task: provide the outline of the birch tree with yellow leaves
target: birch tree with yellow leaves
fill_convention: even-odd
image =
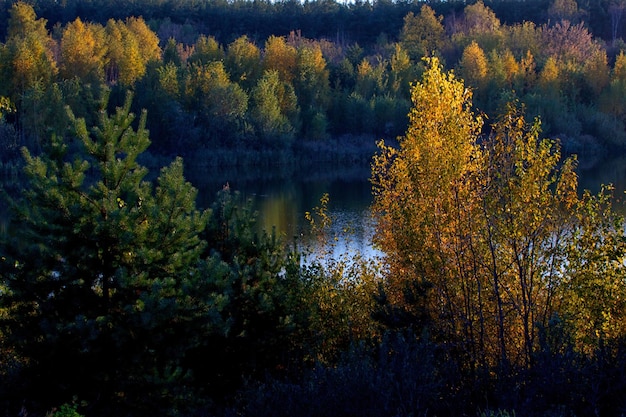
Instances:
[[[621,220],[611,212],[606,194],[579,196],[575,158],[562,159],[558,141],[540,138],[540,122],[526,122],[521,108],[513,102],[492,125],[490,135],[482,134],[483,118],[472,111],[472,92],[451,72],[444,72],[438,59],[428,59],[426,72],[412,90],[413,107],[409,115],[409,127],[398,148],[382,144],[372,166],[374,198],[373,210],[377,223],[375,241],[386,255],[387,273],[385,290],[390,301],[406,311],[424,308],[433,323],[432,334],[456,350],[468,370],[520,367],[530,367],[539,345],[538,330],[547,328],[555,316],[576,318],[571,324],[578,327],[585,322],[568,301],[584,292],[588,277],[593,275],[593,289],[584,294],[586,315],[595,319],[594,329],[612,337],[623,335],[618,325],[608,328],[611,317],[625,317],[623,303],[615,301],[605,308],[594,297],[625,292],[616,282],[621,278],[604,281],[589,270],[611,270],[612,277],[623,277],[623,260]],[[407,296],[412,288],[427,289],[419,300]],[[573,334],[583,347],[582,334],[592,334],[591,330],[578,329]]]

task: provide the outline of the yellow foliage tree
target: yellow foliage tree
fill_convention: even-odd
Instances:
[[[626,55],[622,50],[616,58],[613,70],[613,80],[618,80],[626,83]]]
[[[626,317],[625,302],[614,301],[604,306],[608,296],[622,290],[616,283],[623,272],[623,227],[609,211],[598,211],[607,199],[602,195],[579,198],[575,158],[562,159],[558,142],[539,138],[541,124],[526,122],[518,105],[512,104],[495,122],[488,137],[481,137],[482,120],[471,111],[471,93],[451,72],[444,73],[437,59],[431,59],[421,81],[412,90],[413,107],[409,115],[409,127],[398,149],[382,144],[372,166],[373,210],[377,223],[375,241],[384,252],[387,272],[385,289],[391,302],[408,311],[423,307],[434,322],[434,334],[460,347],[470,369],[499,366],[530,367],[539,344],[539,329],[547,329],[556,315],[571,316],[578,340],[597,330],[611,339],[623,335],[626,327],[612,324],[611,319]],[[569,302],[576,293],[585,296],[587,316],[572,315]],[[418,306],[407,294],[407,288],[432,288]],[[614,280],[601,281],[602,271],[609,271]],[[594,317],[593,326],[584,327],[584,317]],[[595,270],[594,282],[587,277]]]
[[[435,293],[446,301],[440,306],[445,310],[452,309],[450,296],[453,292],[449,287],[452,264],[447,263],[447,249],[443,242],[456,242],[459,246],[466,219],[456,217],[454,207],[468,206],[464,202],[472,200],[473,188],[465,186],[465,180],[475,174],[478,148],[474,140],[482,126],[482,121],[474,116],[471,110],[471,92],[451,73],[442,73],[438,59],[432,58],[421,82],[412,89],[413,108],[409,114],[409,128],[400,143],[400,150],[381,143],[381,153],[374,159],[372,182],[375,199],[373,209],[378,225],[374,241],[386,252],[389,265],[388,289],[391,302],[402,304],[403,291],[414,281],[424,285],[438,277],[435,286]]]
[[[592,54],[589,60],[586,61],[583,66],[583,74],[585,82],[596,97],[610,84],[610,71],[606,51],[602,50],[595,50]]]
[[[477,42],[483,49],[488,51],[499,48],[504,38],[500,21],[492,10],[484,4],[482,0],[466,6],[463,11],[463,19],[461,20],[454,38],[459,45],[463,47],[473,40]]]
[[[518,73],[520,69],[519,64],[512,53],[509,49],[505,49],[503,56],[503,63],[505,74],[506,80],[508,85],[512,85],[514,80]]]
[[[281,81],[289,82],[291,83],[294,79],[298,53],[295,47],[288,45],[284,37],[281,37],[272,35],[266,40],[264,48],[263,64],[265,70],[274,70],[278,71]]]
[[[391,89],[397,96],[409,98],[410,92],[410,84],[415,80],[417,71],[415,67],[411,62],[409,55],[400,44],[396,44],[394,53],[390,59],[391,75]]]
[[[141,58],[144,64],[146,64],[151,61],[157,61],[161,59],[161,49],[159,45],[159,39],[156,33],[149,28],[143,18],[139,17],[129,17],[125,22],[127,28],[140,45],[140,50],[139,48]]]
[[[106,64],[105,69],[108,83],[114,83],[119,82],[125,85],[130,85],[145,75],[148,62],[160,59],[161,53],[156,34],[150,30],[141,18],[129,18],[124,22],[111,19],[108,21],[105,29],[108,48],[106,56]]]
[[[554,94],[559,92],[560,81],[559,80],[560,71],[556,59],[553,57],[549,57],[546,61],[539,75],[538,83],[541,90],[550,93]]]
[[[488,90],[493,92],[493,88],[499,90],[505,87],[512,88],[519,71],[519,64],[512,53],[509,49],[505,49],[502,53],[495,50],[491,51],[487,59],[487,81],[489,85]]]
[[[303,45],[297,49],[297,55],[294,84],[299,101],[304,106],[325,106],[330,98],[329,72],[319,44],[315,43],[308,45]]]
[[[536,64],[534,56],[529,49],[520,60],[519,65],[519,69],[515,82],[515,89],[521,93],[528,91],[534,87],[537,79],[536,68]]]
[[[526,21],[524,22],[504,27],[505,35],[505,42],[504,42],[518,60],[529,50],[533,55],[538,55],[542,47],[542,33],[533,22]]]
[[[189,59],[189,63],[199,63],[206,64],[213,61],[219,61],[223,60],[225,55],[222,47],[214,37],[210,36],[201,35],[193,46],[193,51]]]
[[[417,16],[413,12],[409,12],[404,18],[403,28],[400,35],[401,44],[404,49],[415,62],[425,56],[429,56],[441,50],[444,44],[444,28],[442,23],[443,17],[437,16],[432,8],[427,5],[422,5],[420,12]]]
[[[22,2],[17,2],[10,8],[9,15],[7,41],[5,47],[4,71],[10,94],[16,99],[27,90],[35,87],[39,84],[48,85],[57,72],[56,62],[53,55],[54,42],[48,33],[45,19],[38,19],[32,6]]]
[[[386,90],[385,65],[380,63],[374,67],[365,57],[357,66],[356,77],[355,92],[364,98],[369,99],[376,95],[380,94]]]
[[[60,54],[61,58],[60,73],[63,78],[69,79],[76,77],[86,81],[99,81],[104,79],[104,59],[106,52],[106,46],[104,29],[101,25],[83,23],[78,17],[75,21],[66,25],[63,31],[60,46]]]
[[[574,344],[579,351],[591,355],[606,347],[610,347],[612,341],[622,340],[626,332],[626,287],[624,283],[624,267],[626,260],[626,244],[624,238],[624,224],[623,217],[617,215],[612,209],[612,186],[607,186],[596,198],[586,191],[578,203],[567,251],[568,257],[568,273],[564,283],[563,309],[562,316],[572,322]]]
[[[261,50],[244,35],[238,38],[230,44],[228,46],[225,61],[225,66],[233,81],[238,83],[248,89],[252,88],[260,77],[262,72],[260,63],[261,55]]]
[[[479,88],[483,86],[487,75],[488,65],[487,59],[484,52],[476,42],[472,41],[464,50],[459,64],[460,68],[460,73],[469,85]]]

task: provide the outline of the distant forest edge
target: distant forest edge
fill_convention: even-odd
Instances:
[[[599,154],[626,148],[626,62],[623,17],[626,1],[555,1],[423,2],[245,1],[69,1],[2,2],[0,28],[5,40],[0,46],[0,161],[5,166],[16,159],[23,145],[35,152],[44,147],[52,135],[68,135],[68,106],[77,117],[93,118],[106,96],[110,106],[121,106],[129,90],[133,93],[133,112],[147,110],[152,154],[192,156],[206,164],[225,164],[285,162],[294,149],[313,158],[370,158],[377,138],[395,138],[406,131],[411,103],[410,86],[424,71],[423,57],[436,56],[473,89],[475,112],[495,116],[513,98],[524,104],[527,119],[541,118],[543,135],[561,140],[566,152]]]

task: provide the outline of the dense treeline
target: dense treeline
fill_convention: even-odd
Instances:
[[[626,61],[621,33],[622,5],[579,5],[573,0],[556,0],[551,3],[517,3],[433,4],[383,3],[343,5],[331,2],[293,3],[233,2],[204,4],[194,13],[213,17],[204,19],[190,17],[185,22],[159,14],[157,5],[145,6],[141,13],[131,14],[133,3],[117,8],[105,19],[103,15],[111,6],[102,5],[90,15],[95,3],[55,4],[37,3],[37,8],[18,2],[7,10],[6,41],[2,46],[0,95],[5,106],[0,143],[5,161],[24,144],[33,150],[53,132],[64,136],[65,104],[83,118],[93,113],[104,94],[110,95],[112,105],[121,105],[128,90],[135,92],[134,110],[147,109],[152,140],[151,153],[198,156],[204,163],[285,160],[284,153],[313,140],[317,145],[304,148],[318,150],[332,142],[337,149],[363,146],[370,155],[374,138],[395,138],[405,131],[410,100],[409,86],[423,72],[423,56],[438,56],[447,67],[453,69],[475,90],[474,106],[485,114],[499,113],[501,106],[516,97],[526,104],[526,117],[541,116],[546,136],[559,137],[568,152],[596,152],[625,147],[624,68]],[[334,28],[333,22],[352,21],[334,16],[332,11],[358,14],[358,28]],[[284,29],[278,22],[264,22],[262,15],[284,20],[281,10],[292,7],[296,17]],[[233,14],[243,26],[257,23],[264,33],[236,24],[219,13],[204,11],[203,7]],[[238,149],[238,156],[229,161],[214,149]],[[257,18],[246,18],[244,10],[268,9]],[[224,23],[229,30],[216,28],[211,19]],[[357,34],[366,27],[371,40]],[[309,157],[329,153],[309,151]],[[321,31],[333,27],[331,34]],[[180,8],[192,7],[183,2]]]
[[[72,0],[61,2],[40,0],[31,2],[38,15],[50,22],[50,27],[58,23],[64,25],[78,18],[104,24],[111,18],[122,20],[134,16],[142,16],[148,21],[168,21],[194,28],[191,32],[211,33],[222,43],[228,43],[244,33],[259,43],[271,35],[287,35],[290,31],[299,29],[310,38],[340,39],[365,46],[373,44],[382,33],[395,39],[402,26],[402,18],[410,12],[417,13],[424,2],[404,1],[343,2],[331,1],[235,1],[136,1],[116,2],[91,0],[87,1]],[[620,23],[622,16],[618,13],[622,3],[599,0],[578,1],[581,12],[577,17],[585,19],[593,34],[607,41],[617,38],[623,38],[626,30]],[[529,21],[541,24],[555,17],[554,10],[550,9],[554,2],[549,0],[517,1],[499,0],[485,2],[507,25]],[[466,2],[455,1],[451,2],[427,2],[438,14],[444,16],[461,15]],[[13,2],[6,2],[1,6],[6,18]],[[5,34],[7,26],[4,19],[0,33]],[[194,40],[188,38],[180,40],[189,43]]]
[[[8,10],[5,41],[0,47],[0,101],[3,172],[15,169],[18,155],[25,172],[17,187],[3,187],[2,199],[8,221],[0,231],[0,411],[3,415],[106,416],[176,415],[315,416],[544,416],[621,415],[626,408],[626,340],[625,229],[623,219],[613,211],[610,185],[597,194],[579,191],[575,157],[563,157],[570,151],[624,148],[626,59],[619,36],[619,2],[602,15],[597,4],[558,0],[552,3],[492,4],[326,3],[177,3],[190,20],[180,23],[172,3],[142,5],[144,17],[126,16],[140,3],[108,4],[66,2],[62,5],[14,3]],[[392,147],[381,141],[372,163],[374,243],[384,253],[378,260],[334,252],[326,195],[307,217],[320,246],[312,253],[269,232],[258,233],[250,204],[225,185],[209,208],[196,207],[196,189],[185,178],[181,157],[155,173],[143,166],[148,152],[188,156],[209,163],[222,163],[225,149],[258,163],[304,144],[310,149],[347,148],[377,136],[398,140]],[[373,23],[369,40],[347,30],[331,39],[290,31],[287,35],[248,29],[214,35],[200,23],[205,12],[268,9],[369,11],[363,22],[396,18],[394,32],[381,37]],[[611,10],[615,20],[610,37],[592,32],[597,18],[606,23]]]

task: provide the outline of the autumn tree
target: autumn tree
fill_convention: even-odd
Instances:
[[[444,28],[442,23],[443,17],[437,16],[432,8],[427,5],[423,5],[418,16],[411,11],[405,16],[402,30],[400,34],[400,39],[402,46],[407,52],[414,62],[418,62],[422,57],[431,55],[440,52],[444,44]]]
[[[50,103],[45,103],[44,99],[48,94],[48,88],[53,81],[57,73],[57,66],[54,57],[54,42],[48,32],[45,19],[38,19],[32,6],[22,2],[14,3],[9,12],[8,30],[6,43],[0,49],[1,62],[0,67],[0,94],[9,97],[16,107],[17,128],[20,135],[21,144],[29,146],[34,149],[42,145],[44,141],[42,134],[45,130],[45,121],[41,113]]]
[[[613,69],[613,74],[612,80],[619,81],[623,82],[626,81],[626,55],[622,52],[616,57]]]
[[[426,309],[435,317],[448,314],[455,318],[440,325],[441,331],[452,336],[461,329],[456,327],[457,317],[455,294],[461,296],[468,292],[458,291],[460,283],[452,281],[455,266],[448,262],[447,247],[467,244],[463,238],[468,215],[463,208],[474,209],[470,203],[475,189],[464,184],[467,178],[473,176],[476,170],[477,145],[473,141],[482,126],[481,121],[474,116],[471,109],[470,92],[452,73],[442,73],[438,59],[431,59],[422,79],[412,90],[413,107],[409,114],[409,127],[398,149],[381,144],[381,153],[375,158],[372,176],[374,199],[373,209],[377,222],[375,240],[385,252],[389,270],[387,294],[390,300],[408,311],[425,306],[412,306],[405,301],[407,291],[433,286],[433,305]],[[434,299],[441,301],[438,308]]]
[[[591,56],[583,65],[583,73],[585,84],[590,94],[585,95],[587,99],[595,102],[600,94],[608,85],[610,81],[610,72],[608,64],[608,59],[605,51],[601,50],[596,50]]]
[[[261,57],[261,52],[259,48],[245,36],[241,36],[228,45],[225,60],[225,67],[230,76],[232,81],[237,83],[243,87],[248,92],[255,84],[260,77],[262,72]]]
[[[514,56],[518,60],[529,51],[535,56],[539,56],[542,49],[542,30],[535,23],[526,21],[524,22],[504,27],[505,35],[505,39],[504,44],[510,49]]]
[[[302,132],[306,137],[318,139],[326,137],[327,123],[326,111],[330,103],[330,96],[329,73],[319,44],[313,44],[311,45],[304,45],[297,49],[297,57],[295,71],[295,76],[293,82],[295,92],[298,99],[298,104],[302,113]]]
[[[453,40],[462,48],[472,41],[476,41],[483,49],[489,51],[500,46],[503,39],[503,33],[501,23],[493,11],[481,1],[466,6],[463,11],[463,17],[456,28],[456,32],[453,36]]]
[[[160,59],[161,52],[156,34],[150,30],[141,18],[129,18],[124,22],[110,19],[105,28],[108,47],[106,56],[107,62],[105,70],[107,75],[107,81],[114,84],[119,81],[122,85],[131,85],[138,79],[145,75],[148,62]]]
[[[459,65],[459,73],[469,85],[481,89],[485,84],[488,68],[488,64],[486,56],[482,48],[474,41],[464,49]]]
[[[218,61],[224,59],[224,52],[223,48],[213,36],[208,36],[202,35],[197,40],[193,46],[193,51],[188,61],[190,63],[200,63],[207,64],[213,61]]]
[[[296,48],[291,45],[287,44],[285,37],[271,36],[265,42],[263,53],[263,66],[265,70],[270,69],[277,70],[282,81],[291,82],[294,80],[298,54]]]
[[[130,17],[124,21],[128,29],[137,40],[140,46],[140,55],[142,61],[145,65],[151,61],[157,61],[161,59],[161,49],[159,45],[159,39],[156,33],[152,31],[142,17]]]
[[[539,138],[540,123],[527,123],[520,108],[512,103],[494,123],[489,137],[481,137],[482,120],[471,112],[471,94],[452,73],[444,73],[437,60],[431,60],[422,80],[412,90],[413,107],[409,116],[409,127],[397,150],[384,145],[373,163],[374,211],[377,221],[375,240],[385,252],[389,272],[386,291],[388,298],[409,313],[425,309],[435,323],[433,328],[441,338],[459,347],[462,362],[472,370],[489,369],[496,366],[503,370],[520,367],[532,367],[540,328],[548,328],[554,315],[565,314],[563,307],[575,275],[569,268],[570,262],[581,262],[580,254],[600,250],[610,251],[623,234],[608,221],[577,226],[578,218],[601,219],[607,213],[583,214],[590,206],[578,197],[575,158],[562,159],[558,142]],[[598,210],[603,197],[589,196],[592,210]],[[608,247],[599,247],[595,236],[606,235]],[[609,314],[624,314],[621,304],[617,303]],[[580,239],[577,229],[590,237],[589,245]],[[616,328],[610,337],[614,340],[622,330]],[[408,297],[411,288],[422,297]],[[619,250],[615,255],[619,261],[622,255]]]
[[[600,49],[599,43],[593,39],[592,35],[582,22],[575,25],[567,21],[561,21],[553,26],[547,27],[542,27],[541,34],[541,39],[543,46],[542,52],[547,56],[554,56],[558,61],[568,65],[572,65],[577,67],[583,65],[587,60],[591,59],[594,53]]]
[[[534,56],[529,49],[522,57],[519,62],[518,70],[514,79],[514,88],[521,94],[526,94],[535,86],[537,78],[536,63]]]
[[[162,59],[164,64],[172,63],[176,66],[181,66],[183,62],[183,58],[180,53],[184,50],[184,46],[180,44],[173,38],[169,38],[165,44],[163,50]]]
[[[549,94],[555,95],[560,93],[559,67],[555,58],[553,57],[549,57],[544,64],[539,74],[538,79],[538,84],[542,92]]]
[[[520,67],[512,52],[508,49],[505,50],[500,52],[496,50],[492,50],[487,57],[487,77],[486,75],[487,92],[494,96],[501,93],[506,90],[510,90],[514,88],[514,83],[518,75]]]
[[[485,147],[486,164],[480,180],[483,191],[480,196],[482,208],[480,240],[486,243],[484,261],[486,278],[491,288],[491,299],[495,299],[494,311],[498,311],[493,326],[498,329],[498,351],[503,364],[531,365],[536,346],[537,326],[547,327],[551,318],[559,309],[562,272],[557,266],[568,263],[562,253],[563,243],[567,236],[571,213],[577,203],[577,178],[575,172],[575,160],[571,158],[562,161],[559,145],[551,140],[539,138],[540,126],[538,122],[527,124],[519,108],[510,107],[493,126],[494,130]]]
[[[624,217],[616,213],[613,206],[613,189],[611,185],[603,187],[597,197],[586,191],[578,203],[578,208],[572,223],[571,238],[566,249],[568,256],[568,273],[564,282],[563,311],[562,316],[570,322],[573,330],[572,339],[577,349],[588,356],[610,354],[617,341],[622,340],[626,332],[624,317],[626,313],[626,289],[623,283],[624,263],[626,256],[626,248],[624,244]]]
[[[387,90],[387,81],[385,64],[381,61],[376,65],[372,64],[368,59],[363,59],[358,65],[356,69],[356,83],[353,91],[368,100],[377,95],[383,95]]]
[[[298,121],[298,107],[297,98],[291,85],[280,80],[279,76],[277,71],[268,70],[262,76],[252,91],[251,98],[251,116],[258,133],[262,139],[269,140],[277,139],[279,144],[284,144],[292,140],[295,133]]]
[[[204,65],[194,64],[187,68],[182,78],[183,103],[188,110],[195,112],[199,116],[197,122],[206,129],[214,139],[226,140],[238,138],[243,127],[242,122],[248,108],[248,96],[238,84],[231,82],[222,61],[212,61]]]
[[[30,88],[40,83],[46,86],[51,82],[57,71],[56,63],[53,57],[53,41],[48,32],[45,19],[38,19],[32,6],[22,2],[17,2],[11,7],[10,12],[6,45],[6,54],[4,61],[5,82],[10,82],[5,87],[14,99]]]
[[[106,52],[106,44],[104,30],[102,26],[94,24],[84,23],[79,18],[65,26],[60,43],[60,76],[69,79],[76,77],[87,83],[104,81],[104,67],[105,63],[104,59]]]
[[[571,22],[576,23],[581,13],[579,10],[576,0],[554,0],[548,9],[548,14],[549,18],[555,21],[561,21],[565,20]]]
[[[417,69],[411,62],[409,55],[400,44],[396,44],[395,51],[390,60],[390,90],[395,96],[405,98],[408,100],[410,95],[410,85],[417,77]]]

